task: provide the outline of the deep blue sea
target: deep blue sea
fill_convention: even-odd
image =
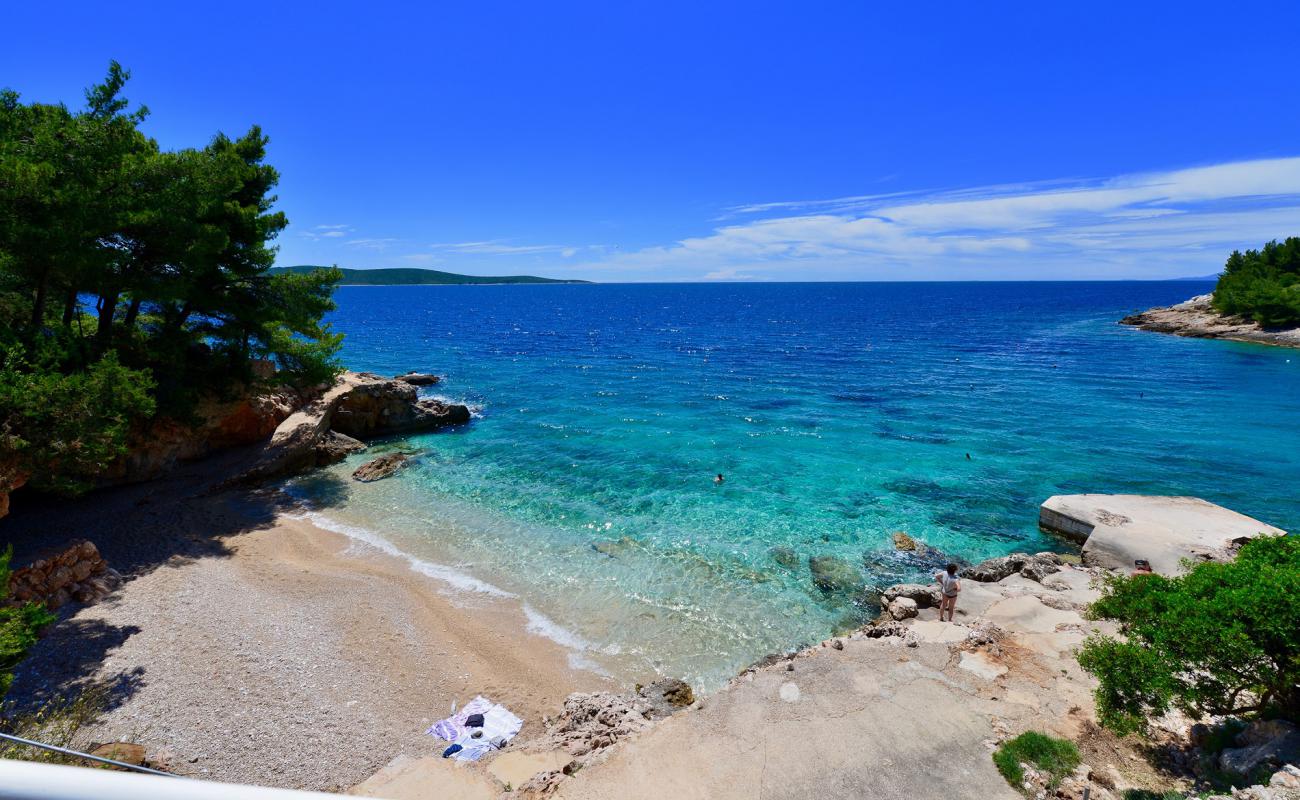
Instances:
[[[513,594],[524,603],[532,627],[573,647],[576,661],[630,676],[663,672],[712,688],[764,654],[819,640],[862,613],[846,596],[825,597],[810,581],[809,556],[839,555],[871,582],[893,583],[926,567],[894,554],[890,534],[901,530],[956,558],[973,561],[1006,552],[1064,547],[1036,529],[1038,504],[1055,493],[1155,493],[1199,496],[1293,531],[1300,523],[1300,351],[1147,333],[1115,324],[1126,313],[1208,292],[1212,285],[1198,282],[928,283],[343,287],[332,324],[347,337],[342,357],[349,368],[392,374],[413,369],[446,376],[428,393],[468,403],[478,412],[465,428],[380,445],[418,448],[419,461],[393,479],[362,485],[345,477],[374,451],[296,483],[324,523],[400,553],[471,598],[479,591]],[[781,566],[771,553],[782,546],[798,554],[796,567]]]

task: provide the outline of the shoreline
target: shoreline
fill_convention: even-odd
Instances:
[[[1282,329],[1266,329],[1254,322],[1246,319],[1221,315],[1211,305],[1212,294],[1203,294],[1171,306],[1153,308],[1127,316],[1120,320],[1120,324],[1132,326],[1142,330],[1193,338],[1216,339],[1294,348],[1300,348],[1300,328]]]
[[[6,534],[24,549],[46,545],[44,530],[73,530],[95,542],[110,564],[121,564],[129,580],[99,604],[69,608],[20,666],[10,699],[22,703],[73,693],[94,680],[112,686],[108,710],[81,735],[81,743],[132,740],[161,755],[171,772],[208,779],[293,788],[346,791],[401,755],[423,756],[439,754],[446,744],[423,731],[479,693],[503,704],[526,721],[517,745],[544,734],[543,715],[556,713],[571,692],[623,689],[613,678],[575,666],[574,651],[543,634],[524,603],[513,595],[468,591],[412,568],[408,560],[311,523],[274,491],[240,491],[197,496],[170,482],[95,492],[87,499],[6,519]]]

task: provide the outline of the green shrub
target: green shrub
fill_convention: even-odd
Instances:
[[[1079,654],[1079,663],[1100,680],[1095,696],[1101,723],[1120,734],[1141,730],[1147,719],[1175,707],[1196,718],[1212,715],[1256,715],[1300,719],[1300,537],[1259,537],[1246,543],[1232,562],[1202,562],[1177,579],[1153,575],[1111,578],[1088,614],[1093,618],[1119,621],[1124,638],[1090,636]]]
[[[1027,764],[1049,775],[1049,788],[1054,788],[1080,764],[1081,759],[1078,749],[1072,742],[1029,730],[1002,744],[993,754],[993,760],[1000,773],[1013,786],[1020,789],[1024,780],[1023,764]]]
[[[0,699],[7,693],[13,679],[13,669],[25,656],[27,652],[36,641],[38,630],[53,621],[56,617],[42,605],[30,603],[20,606],[8,606],[3,604],[8,596],[10,569],[9,565],[12,554],[11,546],[0,557]]]

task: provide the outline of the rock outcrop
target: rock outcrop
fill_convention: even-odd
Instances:
[[[293,411],[319,394],[319,390],[298,391],[287,387],[279,387],[226,399],[206,398],[200,401],[194,412],[192,420],[184,421],[168,417],[159,417],[132,431],[128,443],[129,452],[109,467],[100,478],[104,485],[133,483],[154,479],[173,469],[180,463],[203,458],[219,451],[266,440]]]
[[[412,372],[405,373],[407,374],[394,376],[394,379],[403,382],[416,386],[426,386],[438,384],[442,379],[438,376],[424,373]]]
[[[432,399],[419,399],[415,386],[399,380],[391,380],[369,373],[346,373],[339,381],[350,384],[349,390],[340,395],[330,411],[329,424],[332,430],[357,439],[364,439],[388,435],[407,434],[468,422],[471,414],[466,406],[448,404]]]
[[[93,543],[85,540],[77,540],[58,553],[37,560],[25,567],[12,571],[9,580],[9,602],[16,604],[31,602],[42,603],[53,610],[69,602],[92,603],[106,596],[120,584],[121,576],[108,566]]]
[[[1240,545],[1250,538],[1262,535],[1284,535],[1285,531],[1225,508],[1194,497],[1086,494],[1053,496],[1041,505],[1039,525],[1043,529],[1083,544],[1082,557],[1084,565],[1124,571],[1131,571],[1137,558],[1149,561],[1154,571],[1167,576],[1183,573],[1182,561],[1224,560],[1232,557]]]
[[[1182,303],[1167,307],[1159,307],[1125,317],[1119,322],[1145,330],[1196,338],[1223,339],[1300,348],[1300,328],[1280,329],[1267,329],[1246,318],[1221,315],[1212,307],[1212,293],[1194,297]]]
[[[982,582],[997,582],[1013,574],[1019,573],[1032,580],[1040,582],[1048,575],[1060,569],[1062,561],[1059,555],[1047,551],[1033,555],[1017,553],[991,559],[959,570],[959,577]]]
[[[467,406],[418,399],[415,386],[369,373],[343,373],[318,399],[295,411],[280,424],[249,465],[227,484],[255,482],[337,462],[350,453],[365,449],[361,438],[420,432],[466,422],[471,418]]]
[[[398,452],[385,454],[369,461],[357,468],[352,474],[352,478],[360,482],[371,482],[383,479],[391,476],[401,469],[411,458],[410,454]]]

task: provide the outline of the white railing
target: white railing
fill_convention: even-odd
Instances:
[[[80,767],[55,765],[6,759],[0,759],[0,800],[340,800],[337,795],[195,780],[186,778],[130,773]]]

